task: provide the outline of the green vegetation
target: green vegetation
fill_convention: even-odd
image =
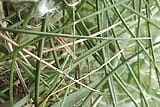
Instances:
[[[1,0],[0,3],[0,102],[2,107],[30,107],[34,105],[36,107],[159,107],[160,101],[160,58],[159,54],[160,42],[160,0],[47,0],[42,0],[38,2],[35,0],[26,0],[23,2],[21,0],[10,2]]]

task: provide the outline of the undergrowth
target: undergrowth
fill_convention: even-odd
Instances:
[[[40,107],[159,107],[160,101],[160,92],[159,88],[160,84],[160,80],[159,75],[160,71],[159,65],[160,58],[159,53],[160,35],[160,4],[159,0],[38,0],[26,0],[22,2],[22,0],[11,0],[14,2],[5,1],[1,0],[0,3],[0,84],[0,99],[1,107],[9,106],[10,107],[33,107],[31,106]]]

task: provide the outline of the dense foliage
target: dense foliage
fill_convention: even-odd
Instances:
[[[38,0],[26,0],[22,2],[22,0],[13,0],[13,2],[2,0],[0,3],[0,82],[0,102],[2,107],[9,106],[22,107],[20,106],[31,107],[34,105],[36,107],[141,107],[159,107],[160,101],[160,77],[159,79],[160,71],[160,58],[159,54],[160,42],[160,0]]]

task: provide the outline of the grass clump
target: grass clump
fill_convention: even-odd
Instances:
[[[160,100],[159,95],[160,78],[159,77],[159,43],[160,23],[159,16],[160,4],[158,0],[123,0],[119,1],[115,0],[72,0],[74,1],[62,0],[58,1],[54,0],[50,0],[30,1],[32,0],[23,2],[19,1],[12,2],[4,1],[0,1],[0,39],[0,101],[2,106],[19,107],[23,106],[48,107],[102,107],[106,106],[113,107],[123,107],[127,106],[132,107],[159,107]]]

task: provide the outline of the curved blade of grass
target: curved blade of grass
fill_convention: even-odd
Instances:
[[[140,84],[139,83],[139,82],[136,77],[135,74],[129,64],[127,62],[127,66],[130,72],[138,87],[140,91],[141,92],[144,99],[145,103],[147,107],[149,106],[149,104],[147,100],[145,95],[144,94],[143,90]],[[136,36],[133,34],[128,26],[123,19],[119,12],[118,8],[116,7],[114,7],[114,9],[116,12],[120,19],[123,23],[126,28],[133,38],[134,37]],[[142,44],[138,41],[137,42],[142,48],[143,49],[144,49],[147,55],[148,55],[148,54]],[[112,0],[109,1],[113,4],[114,4],[114,1]],[[122,55],[124,61],[125,59],[125,58],[123,54]]]
[[[115,92],[115,88],[113,82],[113,78],[109,78],[109,79],[106,84],[109,88],[109,91],[112,103],[113,103],[113,107],[117,107],[118,102],[117,101],[117,97]],[[105,13],[104,12],[102,13],[97,15],[97,23],[99,32],[103,27],[105,22],[107,25],[106,19],[108,18],[105,17]],[[105,63],[107,59],[107,54],[109,58],[109,50],[107,47],[108,55],[106,52],[106,48],[105,50],[106,46],[102,48],[103,49],[99,51],[102,51],[98,53],[103,53],[101,55],[104,63]],[[96,0],[96,8],[97,12],[100,8],[103,8],[102,5],[99,0]],[[106,65],[104,67],[105,75],[107,75],[108,71],[108,69]],[[99,35],[100,37],[109,36],[107,34],[101,34]],[[104,0],[103,2],[105,2]]]
[[[86,32],[88,34],[89,33],[88,30],[84,28],[86,28],[84,23],[82,22],[81,26],[83,31],[82,32],[84,33],[84,35],[86,35]],[[100,60],[100,57],[96,55],[95,54],[93,55],[100,65],[103,64],[102,59]],[[133,100],[133,97],[128,96],[131,98],[132,101],[135,103],[135,105],[137,105],[136,102]],[[89,47],[87,46],[89,49],[92,48],[92,47],[89,46]],[[125,87],[123,86],[124,84],[121,83],[120,85],[122,84],[122,87]],[[130,95],[126,92],[127,90],[124,91],[127,93],[127,95]],[[88,45],[87,43],[86,45]],[[85,32],[85,33],[84,32]]]
[[[147,21],[154,26],[159,29],[160,29],[160,27],[152,21],[151,20],[147,18],[143,15],[140,13],[136,11],[130,7],[124,4],[120,5],[122,6],[130,11],[140,17]]]
[[[149,44],[151,47],[150,51],[149,49],[149,54],[150,54],[152,58],[154,63],[156,63],[154,52],[153,47],[153,43],[152,39],[150,41],[149,39]],[[151,37],[152,37],[151,33],[151,29],[149,21],[148,23],[147,21],[147,25],[148,37],[152,38]],[[159,70],[155,67],[157,79],[159,84],[159,88],[160,86],[160,81],[159,74]],[[149,20],[150,18],[150,9],[146,7],[146,16]],[[150,61],[149,60],[150,64],[150,78],[149,76],[150,80],[149,79],[150,82],[148,83],[151,83],[151,70],[152,64],[151,66],[152,62]],[[146,2],[149,4],[151,3],[147,0]],[[150,85],[149,84],[149,88],[148,91],[150,89]]]
[[[159,0],[155,0],[155,2],[157,6],[159,9],[160,12],[160,1]]]
[[[120,64],[113,69],[107,76],[103,77],[100,81],[96,86],[95,89],[99,89],[104,83],[106,83],[107,80],[116,73],[118,72],[118,69],[124,65],[130,60],[136,57],[137,57],[137,55],[141,54],[145,51],[143,49],[139,51],[133,55],[128,58]],[[93,94],[93,92],[90,92],[90,93],[86,98],[81,105],[81,107],[83,107],[83,106],[89,99]],[[158,42],[153,45],[155,46],[160,44],[160,42]],[[145,49],[149,49],[152,47],[148,47]]]
[[[134,99],[128,91],[125,86],[125,84],[123,80],[121,78],[118,73],[117,74],[116,72],[114,77],[122,88],[129,97],[133,102],[134,103],[136,107],[138,107],[138,105]],[[113,35],[113,37],[117,38],[116,37],[116,32],[115,34],[114,29],[111,29],[111,31]],[[115,41],[119,51],[121,50],[120,46],[118,42],[119,41]],[[108,23],[111,24],[111,21],[109,16],[107,12],[106,14],[108,18]],[[110,64],[109,67],[112,71],[113,69],[113,68]],[[121,54],[124,59],[124,56],[123,51]],[[128,63],[127,67],[129,65]],[[122,60],[122,62],[123,62],[123,61]]]
[[[82,54],[74,60],[74,63],[70,69],[69,67],[69,71],[73,70],[76,66],[86,59],[90,56],[98,51],[102,48],[110,43],[112,41],[104,41],[98,44],[94,47]]]

